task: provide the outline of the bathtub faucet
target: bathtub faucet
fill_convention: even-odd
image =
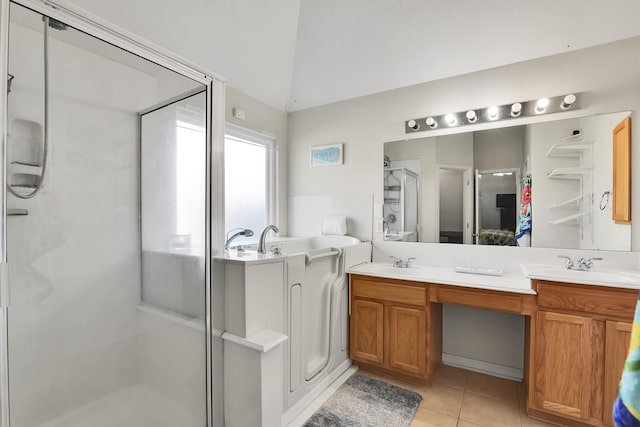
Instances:
[[[274,225],[268,225],[262,232],[259,240],[257,253],[264,254],[266,253],[266,244],[265,240],[267,234],[269,230],[273,230],[275,233],[279,233],[279,228]]]
[[[236,229],[229,230],[227,233],[227,238],[225,244],[225,250],[228,250],[231,243],[234,239],[240,236],[244,236],[249,237],[253,236],[253,231],[249,229],[236,228]],[[229,233],[230,233],[237,230],[241,230],[234,234],[230,237],[229,238]]]

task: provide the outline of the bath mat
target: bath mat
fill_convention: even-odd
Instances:
[[[354,375],[347,380],[319,410],[305,423],[304,427],[408,427],[412,420],[422,399],[420,394],[362,375]]]

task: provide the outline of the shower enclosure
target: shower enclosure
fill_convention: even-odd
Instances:
[[[384,204],[383,208],[384,222],[384,240],[420,241],[419,213],[420,205],[420,182],[419,175],[405,168],[386,168],[384,171]]]
[[[4,160],[6,203],[3,207],[2,264],[0,283],[2,314],[0,365],[0,426],[111,426],[219,426],[214,384],[216,343],[212,341],[210,204],[212,120],[222,114],[211,107],[221,83],[203,73],[114,33],[63,8],[36,0],[3,1],[0,14],[2,69],[14,78],[2,82],[3,91],[1,112],[6,156]]]

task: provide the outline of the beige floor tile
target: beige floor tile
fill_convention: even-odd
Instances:
[[[457,426],[458,427],[483,427],[479,425],[468,421],[463,420],[459,420]]]
[[[435,383],[452,387],[460,389],[464,389],[466,384],[467,376],[469,371],[462,369],[445,365],[441,365],[436,376]]]
[[[519,409],[516,405],[492,398],[484,396],[467,391],[464,392],[460,415],[460,419],[474,423],[484,427],[521,427],[521,417]]]
[[[519,406],[520,399],[519,396],[519,391],[520,383],[513,381],[476,372],[469,372],[467,376],[467,381],[465,391],[468,391],[485,396],[494,398]]]
[[[525,414],[522,414],[522,427],[557,427],[553,424],[551,424],[541,421],[530,418]]]
[[[419,386],[414,386],[412,389],[420,394],[423,398],[420,406],[440,412],[457,418],[460,412],[462,400],[463,390],[457,389],[452,387],[439,384],[434,384],[432,388],[428,388]]]
[[[422,407],[420,407],[417,412],[416,415],[411,424],[410,427],[456,427],[457,419],[453,417],[443,414],[439,412]]]

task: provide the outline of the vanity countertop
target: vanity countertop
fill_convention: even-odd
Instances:
[[[409,268],[397,268],[388,263],[373,262],[358,265],[348,269],[348,273],[396,279],[468,287],[491,290],[528,294],[535,294],[531,284],[532,279],[600,286],[640,290],[640,271],[597,268],[591,271],[584,271],[568,270],[560,266],[529,263],[521,264],[522,273],[505,272],[502,276],[492,276],[458,273],[454,268],[446,267],[415,265]]]
[[[397,268],[388,263],[380,263],[374,262],[358,265],[347,269],[347,273],[404,280],[459,286],[525,294],[535,294],[529,279],[520,274],[506,272],[500,276],[491,276],[472,274],[458,273],[451,267],[442,267],[415,265],[409,268]]]
[[[587,285],[591,285],[622,288],[629,289],[640,289],[640,271],[630,270],[600,268],[596,267],[592,270],[586,271],[571,270],[557,265],[543,264],[525,263],[520,265],[525,278],[533,279],[555,281]]]

